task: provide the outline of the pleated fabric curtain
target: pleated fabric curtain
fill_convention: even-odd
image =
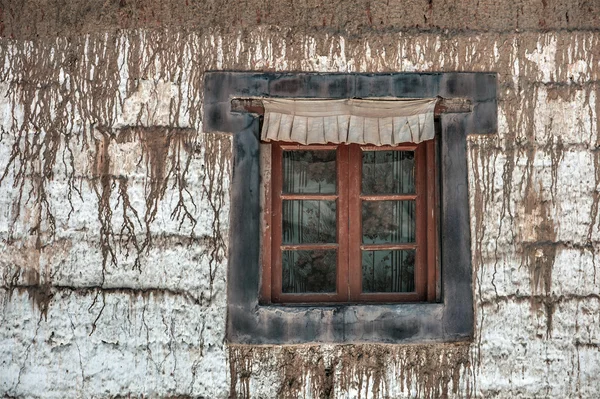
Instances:
[[[265,113],[261,137],[263,141],[282,141],[302,144],[347,143],[380,145],[395,145],[403,143],[417,143],[434,138],[434,110],[437,98],[417,99],[344,99],[338,100],[306,99],[270,99],[263,99]]]

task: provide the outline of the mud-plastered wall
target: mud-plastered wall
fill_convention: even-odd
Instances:
[[[25,1],[3,6],[0,34],[0,148],[0,395],[7,397],[262,397],[351,398],[454,397],[598,397],[600,364],[600,252],[600,135],[598,124],[600,85],[600,43],[598,7],[592,2],[491,3],[466,8],[462,3],[429,1],[402,8],[396,1],[386,7],[369,3],[347,6],[341,3],[286,5],[247,3],[245,11],[215,2],[185,2],[190,8],[120,0],[104,2],[75,2],[61,14],[59,4]],[[228,345],[225,340],[229,196],[233,142],[228,134],[202,134],[202,77],[207,70],[352,72],[485,71],[498,72],[498,134],[468,138],[471,242],[476,320],[474,341],[457,344],[390,345],[317,345],[262,347]]]

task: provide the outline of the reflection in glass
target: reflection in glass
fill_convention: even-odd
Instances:
[[[283,193],[336,194],[336,150],[303,150],[301,151],[283,151]]]
[[[367,244],[406,243],[415,242],[415,201],[362,201],[362,243]]]
[[[299,250],[297,251],[285,250],[282,253],[282,293],[336,293],[336,250]]]
[[[363,151],[362,158],[362,194],[410,194],[415,193],[414,169],[414,152],[410,151]]]
[[[415,278],[414,274],[415,258],[415,250],[381,250],[379,251],[362,251],[362,292],[368,293],[381,292],[414,292],[415,288]]]
[[[332,200],[283,200],[282,207],[283,216],[282,233],[282,244],[336,243],[336,201]]]

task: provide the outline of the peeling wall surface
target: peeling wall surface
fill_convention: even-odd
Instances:
[[[600,127],[600,4],[594,0],[484,1],[440,0],[371,2],[321,1],[284,2],[248,0],[245,4],[222,1],[50,0],[0,1],[0,317],[0,396],[36,398],[95,397],[251,397],[362,398],[447,397],[498,398],[565,397],[596,398],[600,396],[600,279],[596,266],[600,261]],[[345,72],[410,72],[485,71],[498,73],[498,134],[468,137],[468,155],[475,332],[474,340],[459,344],[250,346],[226,344],[225,334],[232,139],[223,133],[202,134],[203,77],[206,70]]]

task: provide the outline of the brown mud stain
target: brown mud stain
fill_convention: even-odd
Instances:
[[[203,191],[202,199],[207,202],[211,213],[209,217],[212,233],[205,237],[208,241],[207,252],[209,267],[210,296],[212,300],[214,282],[218,268],[227,255],[227,245],[223,223],[227,215],[222,215],[229,200],[229,194],[224,183],[231,175],[232,145],[230,137],[219,134],[205,134],[203,158],[204,162],[204,172],[202,181]]]
[[[46,281],[40,282],[40,275],[33,269],[27,270],[25,279],[26,285],[22,285],[14,288],[21,294],[25,292],[28,294],[29,299],[38,310],[40,313],[40,321],[43,316],[46,321],[50,303],[54,295],[50,281]]]
[[[48,309],[53,296],[50,279],[47,271],[41,269],[41,261],[43,248],[40,247],[40,242],[39,237],[32,237],[26,244],[11,256],[10,252],[5,254],[12,263],[17,263],[12,267],[4,267],[3,284],[8,290],[9,300],[15,291],[21,294],[27,293],[29,299],[33,307],[37,309],[40,313],[40,318],[47,319]]]
[[[113,185],[110,173],[110,165],[109,148],[111,139],[109,131],[102,131],[100,139],[96,141],[95,155],[94,188],[98,201],[97,205],[98,217],[100,224],[99,240],[102,257],[102,286],[104,283],[107,266],[110,264],[117,265],[116,253],[112,244],[113,235],[112,220],[113,209],[110,202]]]
[[[496,244],[493,256],[494,266],[494,271],[491,282],[497,295],[497,289],[494,281],[498,266],[498,243],[501,233],[502,224],[500,224],[499,231],[488,231],[486,220],[489,208],[494,206],[494,200],[496,172],[496,164],[499,152],[498,145],[498,140],[496,136],[471,136],[469,142],[469,151],[471,162],[471,166],[469,179],[474,187],[472,202],[474,223],[474,237],[475,247],[473,253],[473,280],[475,284],[475,288],[479,294],[479,298],[483,297],[482,289],[486,262],[490,256],[484,249],[484,243],[488,240],[495,240]],[[478,329],[481,330],[485,321],[485,306],[475,306],[479,322]],[[477,343],[477,364],[481,364],[481,335],[479,333]],[[491,236],[497,232],[497,237]]]
[[[419,398],[440,398],[456,395],[469,398],[473,393],[472,372],[469,344],[421,345],[400,346],[392,345],[374,345],[359,344],[329,347],[315,346],[265,347],[229,346],[229,359],[231,376],[230,397],[250,398],[250,386],[253,376],[273,373],[279,377],[275,390],[275,396],[283,398],[293,398],[307,396],[318,398],[328,398],[346,395],[355,395],[359,398],[386,398],[393,394],[390,387],[398,387],[403,393],[414,392]]]
[[[190,223],[193,229],[197,222],[194,215],[188,207],[188,199],[196,207],[187,188],[187,176],[195,145],[196,131],[189,129],[154,127],[134,127],[114,132],[110,129],[101,131],[94,154],[95,175],[94,184],[98,199],[98,218],[101,224],[100,239],[103,262],[103,273],[109,264],[116,266],[118,262],[115,241],[126,257],[132,249],[135,255],[134,268],[141,269],[141,256],[152,247],[152,224],[155,220],[162,200],[168,188],[172,188],[178,195],[178,200],[170,216],[179,221],[181,226],[186,221]],[[110,147],[129,142],[138,142],[141,148],[141,157],[139,161],[145,172],[145,208],[142,212],[135,209],[131,204],[128,191],[129,180],[127,176],[117,174],[119,165],[111,165]],[[113,208],[110,200],[114,193],[117,197],[117,202],[122,207],[122,221],[120,226],[113,226]],[[140,231],[143,235],[143,239],[137,238]]]
[[[525,201],[525,210],[526,220],[523,222],[528,224],[530,229],[525,237],[522,245],[526,263],[530,273],[530,283],[532,295],[531,300],[532,308],[537,311],[543,305],[546,316],[546,334],[549,338],[552,333],[552,325],[555,302],[552,292],[552,274],[557,252],[556,227],[551,215],[551,202],[542,198],[541,182],[538,190],[533,189],[528,192]]]

